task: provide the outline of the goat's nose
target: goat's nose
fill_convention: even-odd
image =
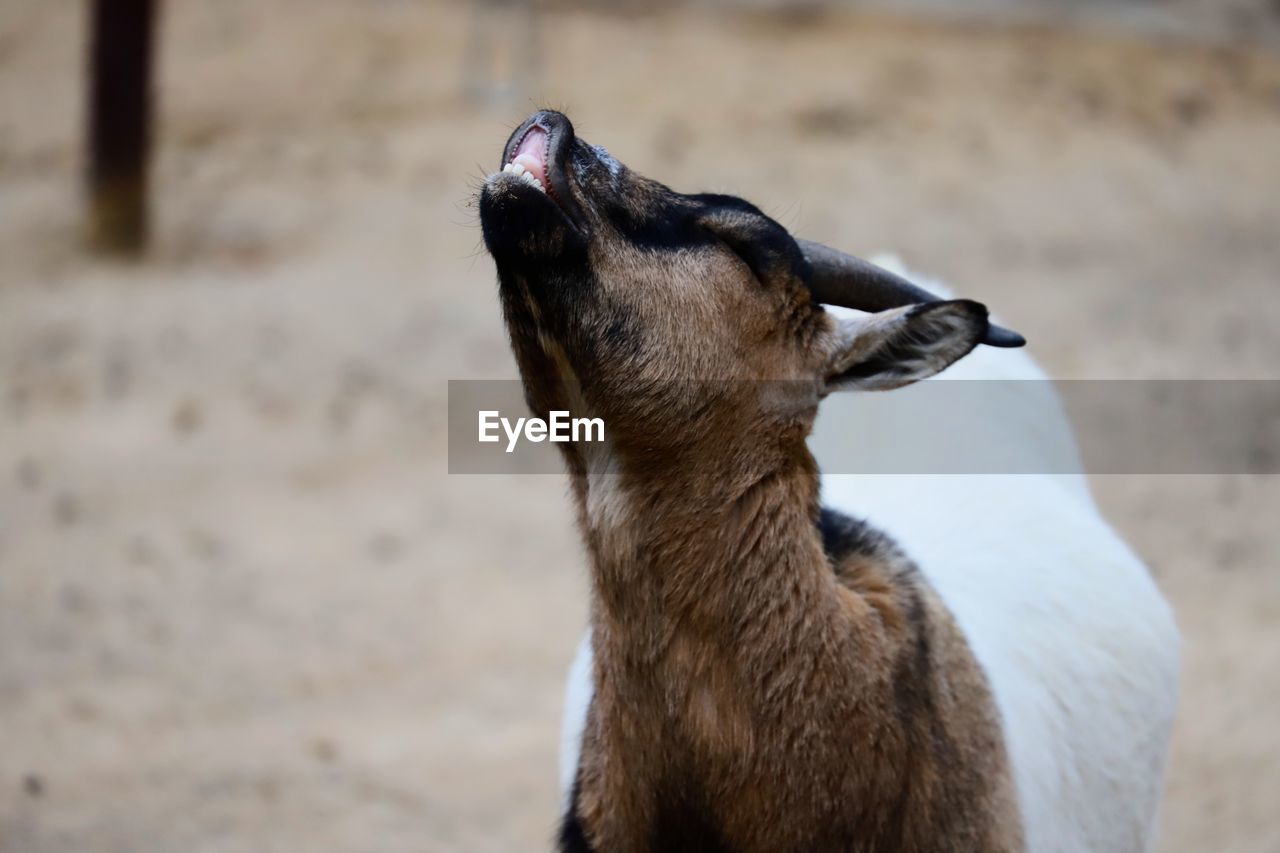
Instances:
[[[549,131],[567,131],[571,133],[573,129],[570,120],[563,113],[553,110],[541,110],[531,117],[530,123],[540,125]]]

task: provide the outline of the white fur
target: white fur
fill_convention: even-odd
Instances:
[[[1002,475],[824,475],[824,504],[868,521],[890,534],[920,566],[950,608],[989,679],[1002,719],[1029,850],[1035,853],[1130,853],[1151,848],[1176,701],[1179,639],[1172,613],[1139,560],[1098,512],[1081,473]],[[1010,416],[1001,422],[1002,439],[1053,461],[1053,469],[1082,472],[1069,426],[1058,405],[1046,422],[1042,397],[1034,420],[1017,418],[1017,394],[1053,394],[1046,383],[1009,383]],[[864,395],[837,394],[825,401],[816,432],[834,426],[859,453],[875,454],[878,441],[898,441],[920,428],[919,424],[867,422],[868,416],[892,417],[892,409],[858,406]],[[561,750],[561,784],[567,793],[576,770],[582,728],[592,692],[590,637],[583,639],[570,674]],[[981,347],[940,378],[1046,379],[1045,375],[1024,352]],[[900,266],[892,259],[877,259],[884,267]],[[924,283],[935,292],[946,292],[938,283]],[[1063,459],[1075,459],[1074,468],[1063,468]]]
[[[607,441],[602,445],[595,445],[586,455],[588,485],[586,498],[587,520],[593,528],[607,535],[624,524],[629,514],[625,495],[619,487],[617,462]]]
[[[564,714],[562,718],[560,743],[559,778],[565,809],[569,807],[569,800],[577,772],[581,748],[581,741],[591,700],[594,694],[593,667],[593,655],[589,631],[582,637],[570,669],[565,696]]]

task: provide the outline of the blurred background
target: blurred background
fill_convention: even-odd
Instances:
[[[513,126],[540,105],[566,109],[582,136],[675,188],[745,195],[797,233],[867,255],[884,249],[993,307],[1030,339],[1032,355],[1061,378],[1280,378],[1280,4],[1272,0],[892,0],[880,2],[429,2],[425,0],[162,0],[158,9],[148,240],[123,249],[97,237],[85,180],[90,2],[0,0],[0,851],[514,851],[547,849],[558,813],[555,760],[563,676],[585,619],[585,575],[562,478],[446,474],[446,379],[515,377],[471,198]],[[1280,480],[1266,477],[1095,477],[1103,509],[1150,565],[1185,631],[1183,698],[1163,815],[1162,851],[1280,851],[1280,571]]]

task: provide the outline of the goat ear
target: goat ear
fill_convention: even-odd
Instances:
[[[839,320],[837,342],[827,366],[826,389],[886,390],[906,385],[938,373],[971,351],[988,333],[988,313],[985,305],[969,300],[930,302],[879,312],[862,318]]]

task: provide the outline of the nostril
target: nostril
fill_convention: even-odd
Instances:
[[[533,116],[533,121],[549,129],[556,128],[571,129],[571,124],[566,116],[559,112],[552,110],[543,110]]]

